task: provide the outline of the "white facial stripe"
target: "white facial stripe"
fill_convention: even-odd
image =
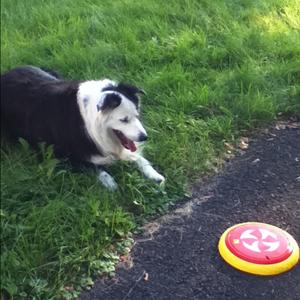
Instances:
[[[129,120],[135,119],[138,114],[137,110],[134,104],[123,95],[122,94],[118,94],[121,96],[122,100],[119,106],[115,108],[113,112],[112,111],[112,115],[120,120],[126,118],[127,116]]]

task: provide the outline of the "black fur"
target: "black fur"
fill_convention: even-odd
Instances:
[[[78,81],[67,81],[58,79],[56,72],[45,72],[35,67],[27,66],[13,69],[2,75],[1,76],[1,125],[5,131],[14,137],[21,137],[33,144],[43,141],[54,146],[56,154],[62,155],[76,161],[83,161],[93,155],[101,155],[95,144],[86,134],[84,122],[80,114],[77,102]]]
[[[53,70],[43,67],[40,68],[40,69],[46,72],[47,73],[48,73],[54,77],[58,79],[63,79],[61,75],[57,72]]]
[[[137,95],[140,93],[144,94],[146,93],[142,90],[132,85],[124,83],[120,83],[116,86],[110,86],[106,88],[103,89],[103,91],[115,91],[120,93],[126,96],[129,100],[133,102],[138,109],[139,105],[139,99]]]
[[[101,110],[113,109],[119,106],[122,100],[120,96],[117,94],[109,94],[105,96],[103,103],[100,108],[99,106],[98,108],[98,104],[97,107],[98,111]]]

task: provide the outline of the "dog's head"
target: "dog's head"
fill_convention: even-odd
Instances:
[[[109,135],[111,135],[113,139],[117,140],[123,147],[133,152],[137,150],[136,146],[134,142],[144,142],[147,138],[147,134],[139,118],[139,94],[144,94],[144,91],[134,86],[126,84],[121,83],[114,85],[109,85],[101,90],[100,99],[97,104],[97,110],[100,115],[101,113],[101,129],[107,131]]]

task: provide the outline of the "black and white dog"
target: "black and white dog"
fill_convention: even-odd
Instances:
[[[159,183],[165,180],[139,152],[139,144],[147,139],[147,134],[139,118],[139,99],[138,95],[145,92],[132,85],[115,82],[107,79],[95,81],[69,81],[61,79],[55,72],[32,66],[14,68],[1,76],[1,123],[3,130],[15,137],[21,137],[33,144],[40,142],[45,142],[50,145],[54,145],[55,152],[76,161],[88,162],[98,166],[110,164],[117,160],[126,160],[134,162],[145,176]],[[117,185],[112,177],[100,168],[99,178],[104,185],[110,189],[115,189]]]

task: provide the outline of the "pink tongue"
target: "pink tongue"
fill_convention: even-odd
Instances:
[[[129,151],[134,152],[138,149],[137,148],[134,142],[131,140],[125,137],[125,135],[121,132],[117,130],[115,130],[116,135],[117,135],[120,140],[122,144],[125,148],[131,150]]]
[[[137,149],[133,141],[129,141],[128,139],[127,145],[131,152],[135,152]]]

